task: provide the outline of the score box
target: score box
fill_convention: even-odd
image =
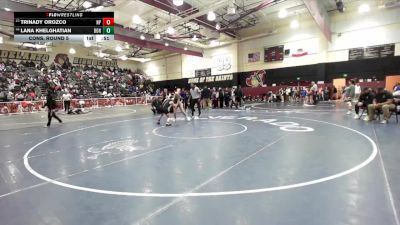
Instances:
[[[106,35],[113,35],[114,33],[114,27],[112,26],[103,26],[103,34]]]
[[[114,26],[114,18],[103,18],[103,22],[102,25],[105,26]]]

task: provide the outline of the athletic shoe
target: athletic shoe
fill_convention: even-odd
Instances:
[[[349,111],[345,114],[349,115],[352,114],[352,113],[353,112]]]
[[[354,118],[355,119],[360,119],[361,118],[358,114],[354,115],[353,119]]]
[[[166,123],[166,126],[171,126],[171,124],[170,123]]]
[[[374,121],[368,118],[370,117],[365,117],[364,120],[365,121],[369,122]]]
[[[191,121],[191,118],[190,117],[186,117],[186,121]]]
[[[158,120],[157,125],[160,125],[160,121],[159,122]]]
[[[195,116],[194,119],[199,119],[199,117],[197,116]]]
[[[383,120],[379,123],[383,124],[387,124],[388,122],[388,120]]]

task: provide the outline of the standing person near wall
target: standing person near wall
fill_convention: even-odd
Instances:
[[[43,108],[47,106],[48,110],[48,121],[46,127],[50,127],[52,118],[54,117],[55,118],[60,122],[58,123],[62,123],[62,120],[57,116],[55,112],[56,112],[57,108],[56,101],[55,102],[54,97],[55,93],[51,90],[48,90],[46,102]]]
[[[218,91],[219,107],[222,109],[224,105],[224,92],[221,87],[220,87]]]
[[[66,89],[64,94],[62,95],[62,99],[64,103],[64,110],[67,114],[69,112],[71,100],[72,99],[72,95],[70,94],[68,89]]]
[[[194,84],[191,84],[190,95],[191,95],[190,106],[190,107],[192,111],[192,117],[194,117],[194,113],[195,109],[194,110],[195,104],[197,104],[198,112],[198,117],[200,117],[201,113],[201,109],[200,102],[201,92],[199,88]]]
[[[317,98],[318,88],[317,84],[313,81],[312,80],[310,90],[310,94],[309,99],[310,97],[310,102],[312,105],[316,105],[317,103]]]
[[[204,87],[201,94],[202,95],[203,105],[205,109],[209,109],[211,106],[211,93],[210,89],[206,86],[204,86]]]
[[[236,96],[236,101],[239,106],[239,107],[243,107],[242,106],[243,92],[240,85],[239,85],[237,89],[236,88],[235,98]]]
[[[356,83],[355,86],[355,99],[359,99],[360,95],[361,95],[362,91],[361,87],[359,83]]]
[[[355,97],[355,81],[353,80],[349,80],[348,85],[348,87],[344,90],[346,90],[346,94],[345,92],[346,97],[345,102],[347,102],[348,107],[348,111],[347,113],[349,116],[352,112],[352,102],[354,101]]]
[[[230,97],[230,92],[228,88],[225,88],[224,93],[224,97],[225,107],[227,108],[229,107],[229,103],[231,96]]]

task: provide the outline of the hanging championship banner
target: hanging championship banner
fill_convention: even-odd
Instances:
[[[15,51],[4,50],[0,50],[0,58],[3,58],[13,60],[22,60],[27,61],[25,60],[32,61],[39,61],[48,62],[49,58],[49,55],[47,54],[33,53],[29,52]]]
[[[84,58],[74,57],[73,62],[73,64],[87,65],[100,66],[113,67],[117,67],[117,60],[104,60],[92,59]]]

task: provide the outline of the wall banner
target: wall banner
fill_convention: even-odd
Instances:
[[[104,60],[92,59],[84,58],[74,57],[73,62],[73,64],[88,65],[99,66],[114,67],[118,67],[117,62],[117,60]]]
[[[3,58],[13,60],[35,61],[39,61],[48,62],[48,61],[50,57],[48,54],[33,53],[29,52],[18,51],[0,50],[0,58]]]
[[[242,73],[241,77],[240,75],[240,80],[241,80],[240,84],[245,84],[246,87],[266,87],[267,85],[267,78],[266,71],[264,70],[257,70],[259,71],[255,71],[246,73]]]
[[[231,81],[235,78],[233,78],[233,74],[229,74],[225,75],[221,75],[209,76],[204,77],[190,78],[188,79],[188,83],[195,83],[193,84],[200,83],[219,82],[224,81]]]

